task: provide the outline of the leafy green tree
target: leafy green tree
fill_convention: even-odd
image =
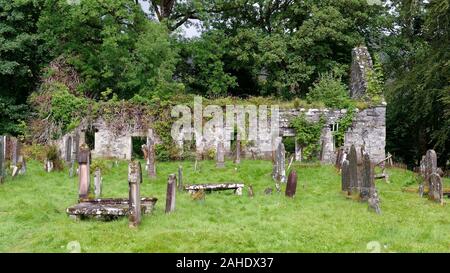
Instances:
[[[450,4],[448,0],[435,1],[394,1],[394,7],[400,12],[395,24],[397,29],[386,41],[387,65],[387,71],[391,82],[387,85],[386,96],[388,105],[387,112],[387,149],[396,156],[411,166],[416,165],[426,150],[431,148],[435,149],[438,155],[438,163],[444,167],[450,156],[450,90],[449,86],[450,78],[449,62],[450,56],[450,26],[449,22]]]
[[[154,96],[168,97],[171,93],[182,89],[182,85],[173,81],[172,77],[175,66],[177,54],[170,40],[168,32],[164,25],[158,24],[148,20],[141,7],[131,0],[107,0],[103,1],[91,0],[69,3],[65,0],[47,0],[43,13],[39,21],[39,28],[47,42],[47,46],[55,58],[61,55],[66,56],[68,63],[74,66],[81,76],[82,80],[79,89],[84,95],[98,100],[102,92],[110,89],[121,98],[130,98],[137,94],[150,98]]]
[[[18,122],[25,120],[28,115],[28,111],[26,103],[27,96],[31,93],[36,86],[39,75],[42,59],[44,55],[40,48],[42,41],[37,31],[36,24],[40,14],[40,10],[42,1],[34,0],[24,0],[20,1],[16,0],[0,0],[0,134],[12,134],[16,135],[20,133],[21,129]]]
[[[330,73],[326,73],[321,75],[319,80],[316,84],[315,82],[307,95],[307,99],[309,103],[316,102],[323,102],[327,107],[339,109],[351,107],[351,101],[348,95],[349,94],[347,86],[338,78],[337,78]]]

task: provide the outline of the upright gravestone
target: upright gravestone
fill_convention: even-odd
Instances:
[[[241,150],[241,141],[238,139],[236,142],[236,155],[235,162],[236,164],[240,164],[241,158],[241,154],[240,156]]]
[[[20,152],[19,151],[19,143],[17,138],[12,138],[11,141],[11,164],[12,166],[16,166],[18,161],[18,157]]]
[[[69,136],[66,138],[65,147],[65,160],[68,164],[69,163],[71,162],[72,152],[72,138],[73,137]]]
[[[368,200],[370,196],[371,189],[375,189],[374,178],[374,167],[370,160],[370,157],[368,153],[364,153],[363,158],[362,178],[361,182],[360,193],[360,199],[364,201]]]
[[[296,171],[292,170],[289,174],[285,192],[285,195],[288,197],[294,197],[296,193],[297,183],[297,175]]]
[[[101,170],[100,168],[96,168],[94,175],[94,188],[95,198],[99,198],[101,197],[102,187],[102,179]]]
[[[348,156],[349,166],[349,175],[350,185],[349,190],[353,193],[358,191],[358,162],[356,149],[354,145],[351,145],[350,151]]]
[[[170,174],[168,178],[167,190],[166,195],[166,204],[165,213],[170,213],[174,211],[175,210],[176,194],[176,175],[174,174]]]
[[[73,177],[74,173],[76,173],[75,168],[75,161],[78,156],[79,150],[79,140],[80,138],[78,133],[74,135],[72,139],[71,152],[72,152],[70,165],[69,172],[69,176],[72,177]]]
[[[430,177],[431,179],[431,174],[435,173],[437,170],[437,156],[435,151],[433,150],[429,150],[426,152],[425,159],[425,177],[426,185],[429,189],[431,186],[431,182]],[[429,195],[431,195],[431,191],[429,191]]]
[[[277,180],[282,183],[286,183],[286,170],[285,153],[285,149],[284,144],[280,141],[278,150],[277,152],[278,170],[277,172],[278,176]]]
[[[217,152],[216,161],[217,159],[216,167],[219,168],[223,168],[225,167],[224,158],[224,153],[225,153],[224,149],[224,145],[222,141],[219,141],[217,145]]]
[[[432,173],[430,176],[430,182],[429,195],[430,199],[435,201],[441,204],[443,204],[444,200],[443,193],[443,185],[441,177],[436,173]]]
[[[129,194],[129,227],[136,227],[140,224],[141,220],[141,206],[140,189],[140,185],[142,182],[142,176],[141,165],[139,161],[131,161],[128,166],[128,172]]]
[[[156,177],[156,162],[155,147],[154,142],[151,136],[147,136],[147,147],[148,151],[147,168],[148,176],[152,178]]]
[[[88,198],[90,185],[90,151],[87,145],[84,144],[80,147],[78,156],[79,172],[79,197],[80,199],[84,198]]]
[[[4,150],[5,144],[5,140],[4,136],[0,136],[0,183],[4,183],[3,182],[5,178],[5,155]]]
[[[178,190],[181,191],[183,190],[183,169],[181,165],[179,165],[178,170],[178,178],[177,182],[178,184]]]
[[[341,181],[341,187],[342,191],[346,192],[350,192],[350,175],[349,162],[348,160],[344,160],[342,164]]]

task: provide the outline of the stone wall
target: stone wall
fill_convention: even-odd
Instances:
[[[385,156],[385,140],[386,136],[385,119],[386,106],[382,105],[364,110],[358,110],[352,125],[345,134],[344,143],[344,148],[350,148],[351,144],[355,144],[357,148],[363,145],[370,154],[373,161],[381,161]],[[320,141],[322,147],[321,158],[322,162],[330,163],[334,162],[336,149],[332,130],[337,127],[338,122],[341,117],[345,115],[346,110],[312,109],[307,110],[303,109],[280,109],[280,137],[291,137],[295,136],[295,130],[289,126],[292,119],[304,113],[307,120],[317,122],[322,114],[326,120],[325,125],[322,130]],[[132,136],[138,136],[146,137],[147,133],[138,131],[125,133],[120,135],[113,134],[103,122],[97,122],[95,128],[95,146],[92,152],[92,157],[107,157],[123,159],[131,159],[132,153]],[[270,159],[272,155],[270,147],[276,147],[277,143],[272,143],[272,138],[268,135],[264,135],[264,139],[258,139],[243,149],[242,156],[248,158],[255,156],[261,158]],[[223,139],[225,151],[229,157],[233,154],[231,141],[225,139],[224,135],[231,135],[234,129],[226,127],[215,132],[215,137],[208,141],[205,140],[197,142],[197,152],[207,153],[208,149],[216,150],[218,141]],[[67,138],[73,137],[74,133],[63,136],[57,143],[63,158],[65,153]],[[84,143],[84,134],[83,130],[78,130],[80,137],[80,143]],[[159,143],[159,137],[154,135],[155,143]],[[256,129],[255,119],[249,126],[254,126]]]

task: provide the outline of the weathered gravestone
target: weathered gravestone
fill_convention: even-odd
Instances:
[[[129,218],[129,227],[136,227],[140,224],[141,220],[141,206],[140,189],[140,185],[142,182],[142,176],[141,165],[139,161],[132,161],[129,163],[128,170],[129,196],[129,211],[130,209]]]
[[[80,147],[78,156],[79,172],[79,198],[81,199],[88,198],[90,185],[90,151],[87,145],[84,144]]]
[[[278,183],[285,183],[286,181],[285,151],[285,149],[284,144],[280,141],[275,152],[275,156],[272,176],[274,180]]]
[[[79,149],[79,143],[80,139],[79,134],[75,134],[73,138],[72,139],[71,152],[72,152],[70,164],[69,173],[69,177],[74,177],[72,176],[76,173],[75,168],[75,161],[78,157]]]
[[[12,138],[11,141],[11,165],[13,166],[17,166],[18,158],[20,154],[20,144],[17,138]]]
[[[235,162],[236,164],[240,164],[241,158],[240,154],[241,152],[241,141],[238,139],[236,142],[236,155]]]
[[[5,178],[5,142],[5,138],[4,136],[0,136],[0,183],[4,183],[3,182]]]
[[[443,188],[442,180],[439,174],[433,172],[430,176],[430,180],[429,197],[430,199],[442,204],[444,203]]]
[[[425,173],[424,175],[426,183],[426,185],[429,189],[431,186],[431,182],[430,180],[431,174],[435,173],[437,170],[437,156],[434,150],[429,150],[426,152],[425,159]]]
[[[102,179],[101,170],[100,168],[96,168],[94,175],[94,188],[95,198],[99,198],[101,197],[102,187]]]
[[[286,196],[292,198],[294,197],[296,193],[297,183],[297,175],[296,171],[292,170],[289,174],[287,183],[285,193]]]
[[[179,191],[182,191],[183,189],[183,169],[181,165],[179,165],[178,170],[178,177],[177,184],[178,182],[178,187],[177,187]]]
[[[354,145],[351,145],[350,151],[348,156],[349,166],[349,177],[350,183],[349,188],[350,192],[354,193],[358,191],[358,161],[356,149]]]
[[[166,195],[166,204],[165,213],[170,213],[174,211],[175,210],[176,196],[176,175],[174,174],[170,174],[168,178],[167,190]]]
[[[374,165],[371,163],[369,154],[364,152],[363,159],[362,176],[360,188],[360,199],[364,201],[368,200],[369,199],[371,190],[375,189],[374,178]]]
[[[341,181],[341,187],[342,191],[346,192],[350,192],[350,175],[349,162],[348,160],[344,160],[342,164]]]
[[[72,138],[73,137],[69,136],[66,138],[65,145],[65,161],[68,163],[70,163],[72,159]]]
[[[147,157],[148,157],[147,162],[147,168],[148,176],[152,178],[156,177],[156,159],[155,148],[155,144],[152,137],[151,136],[147,136],[147,150],[148,148]]]
[[[216,166],[218,168],[223,168],[225,167],[224,160],[224,153],[225,153],[224,149],[224,145],[222,141],[219,141],[217,145]]]

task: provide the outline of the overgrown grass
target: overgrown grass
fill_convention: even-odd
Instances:
[[[27,175],[13,179],[9,178],[0,188],[0,252],[68,252],[68,242],[75,241],[80,243],[82,252],[370,252],[366,245],[372,241],[380,242],[383,252],[448,252],[450,248],[450,206],[441,206],[413,193],[402,192],[401,188],[413,180],[412,172],[396,169],[390,169],[391,185],[377,180],[382,203],[382,216],[369,211],[366,204],[346,199],[340,192],[340,178],[332,166],[309,166],[293,165],[297,169],[299,180],[296,197],[288,200],[283,194],[263,195],[264,189],[274,185],[271,179],[271,163],[267,161],[245,161],[237,166],[227,160],[225,169],[216,169],[213,161],[200,162],[200,171],[193,173],[193,162],[171,162],[157,164],[158,178],[151,181],[145,174],[141,190],[142,196],[156,196],[159,200],[153,215],[144,217],[139,229],[129,229],[127,219],[108,222],[89,220],[76,222],[67,216],[64,210],[77,202],[77,178],[68,178],[68,172],[45,173],[41,163],[29,162]],[[183,165],[185,183],[242,181],[247,185],[252,184],[256,195],[253,199],[249,198],[245,189],[243,196],[236,196],[231,192],[210,193],[204,202],[193,201],[187,193],[177,193],[176,213],[164,215],[166,183],[168,173],[175,173],[179,164]],[[104,173],[103,197],[126,197],[128,193],[127,174],[127,162],[123,161]]]

